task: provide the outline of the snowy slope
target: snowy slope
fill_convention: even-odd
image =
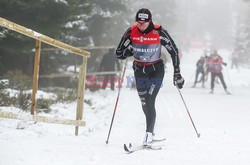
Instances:
[[[35,124],[29,123],[25,129],[20,130],[16,129],[17,125],[20,121],[7,119],[0,119],[0,165],[51,165],[118,165],[146,165],[159,164],[182,165],[246,165],[250,164],[250,104],[249,100],[250,96],[250,82],[250,69],[242,68],[238,71],[224,68],[224,76],[229,89],[234,95],[226,95],[221,85],[216,84],[215,90],[215,94],[209,94],[209,82],[206,83],[206,88],[202,88],[197,85],[197,88],[191,88],[194,78],[195,63],[203,52],[195,50],[184,54],[181,65],[182,73],[186,80],[185,88],[181,90],[198,131],[202,134],[198,139],[193,128],[177,89],[172,85],[172,66],[168,63],[163,87],[158,94],[156,105],[157,110],[156,137],[166,137],[163,149],[159,151],[141,151],[131,154],[125,154],[123,150],[123,143],[131,142],[139,145],[143,139],[145,127],[145,120],[136,91],[126,88],[122,88],[119,103],[116,114],[113,127],[109,141],[109,144],[105,144],[116,98],[117,96],[117,91],[103,90],[93,93],[87,92],[86,98],[92,100],[93,106],[85,105],[85,119],[87,123],[86,127],[80,129],[80,136],[74,136],[74,127],[69,126],[40,123]],[[76,103],[69,104],[54,105],[52,115],[67,118],[74,118]],[[224,57],[225,61],[229,63],[228,59],[229,51],[218,51]],[[13,108],[5,107],[0,107],[0,111],[18,111]],[[131,62],[125,76],[132,76]]]

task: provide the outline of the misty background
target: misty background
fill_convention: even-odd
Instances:
[[[241,49],[242,56],[244,58],[241,62],[249,65],[250,23],[250,14],[249,12],[250,4],[249,0],[167,0],[155,0],[151,1],[129,0],[35,0],[0,0],[0,17],[4,18],[31,29],[48,36],[77,47],[84,47],[84,49],[91,51],[92,54],[88,64],[88,71],[94,71],[95,63],[101,61],[101,56],[108,50],[104,49],[90,49],[96,46],[116,47],[125,31],[134,21],[135,14],[137,10],[143,7],[151,10],[153,17],[153,22],[162,25],[171,35],[180,50],[187,51],[191,49],[207,49],[211,50],[218,49],[225,49],[232,50],[237,47]],[[27,37],[7,29],[0,27],[0,77],[10,70],[19,70],[31,76],[33,72],[34,50],[35,41]],[[58,50],[44,51],[50,46],[43,44],[42,47],[41,65],[40,74],[47,74],[57,72],[64,65],[81,64],[81,58],[68,56],[70,53]]]

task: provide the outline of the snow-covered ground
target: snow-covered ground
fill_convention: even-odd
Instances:
[[[214,94],[209,94],[209,82],[206,83],[206,88],[201,88],[199,83],[196,88],[190,88],[193,84],[194,79],[195,63],[202,54],[202,50],[184,53],[181,65],[182,73],[186,81],[185,87],[181,91],[188,107],[197,129],[202,137],[198,138],[187,114],[185,107],[177,90],[172,83],[172,66],[168,63],[163,87],[160,91],[157,98],[156,105],[157,110],[156,137],[165,137],[166,139],[162,150],[154,151],[145,150],[136,152],[132,154],[126,154],[123,149],[123,144],[128,143],[141,144],[145,133],[145,120],[136,91],[126,88],[122,88],[119,102],[110,138],[108,144],[105,143],[108,133],[115,102],[117,95],[117,91],[106,90],[102,90],[92,93],[87,91],[85,98],[92,101],[92,105],[85,104],[84,117],[87,125],[80,129],[79,136],[74,136],[74,127],[70,126],[40,123],[33,124],[28,122],[26,129],[16,129],[19,122],[21,121],[8,119],[0,119],[0,165],[95,165],[150,165],[154,164],[185,165],[250,165],[250,107],[250,69],[244,68],[237,70],[231,70],[230,67],[224,68],[224,75],[229,91],[233,93],[232,95],[226,95],[220,83],[216,85]],[[52,107],[51,115],[62,118],[75,118],[76,102],[69,104],[59,104]],[[230,63],[228,56],[230,55],[230,51],[219,50],[219,54],[223,56],[226,62]],[[12,107],[0,107],[0,111],[13,111],[17,113],[20,111]],[[132,76],[131,62],[125,76]]]

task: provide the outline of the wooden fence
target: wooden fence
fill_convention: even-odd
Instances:
[[[61,124],[74,125],[75,127],[75,135],[78,135],[79,126],[84,126],[86,122],[82,121],[83,116],[84,100],[85,84],[87,65],[87,60],[90,56],[90,52],[72,46],[54,39],[47,36],[34,31],[23,26],[17,24],[6,19],[0,17],[0,26],[4,27],[22,34],[35,39],[35,58],[34,63],[33,82],[32,97],[31,114],[30,118],[36,121],[41,122]],[[76,120],[64,119],[58,119],[39,116],[36,113],[36,96],[38,87],[39,69],[40,65],[40,61],[41,43],[44,43],[56,47],[56,48],[65,50],[83,57],[83,60],[79,74],[78,90],[77,97]],[[19,119],[23,120],[22,116],[8,112],[0,112],[0,117],[6,118]]]

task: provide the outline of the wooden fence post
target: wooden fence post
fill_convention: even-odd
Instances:
[[[83,61],[81,66],[80,69],[79,75],[78,88],[77,101],[76,120],[82,120],[83,116],[84,99],[85,87],[85,83],[87,68],[87,58],[85,57],[83,57]],[[76,126],[75,129],[75,135],[77,136],[78,134],[79,126]]]
[[[40,64],[40,57],[41,45],[41,41],[37,40],[36,39],[35,52],[34,68],[33,79],[33,84],[32,97],[31,114],[34,115],[35,115],[36,111],[36,95],[38,87],[39,70]]]

